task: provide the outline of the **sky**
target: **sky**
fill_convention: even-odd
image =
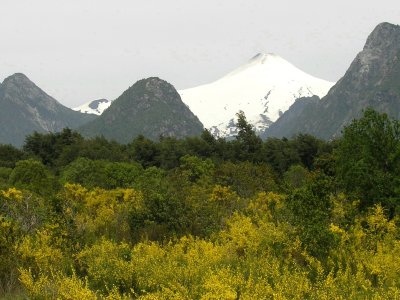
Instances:
[[[157,76],[171,83],[179,90],[214,81],[243,64],[259,52],[275,53],[311,75],[336,82],[345,72],[357,53],[361,51],[368,35],[380,21],[400,24],[400,0],[337,0],[333,1],[295,0],[140,0],[0,0],[0,81],[17,72],[23,73],[50,95],[66,106],[74,107],[89,101],[102,98],[115,99],[126,89],[140,79],[152,76]]]

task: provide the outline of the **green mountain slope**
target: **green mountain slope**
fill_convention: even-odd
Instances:
[[[156,140],[161,136],[167,137],[172,136],[179,138],[190,136],[199,135],[203,129],[201,122],[197,118],[181,100],[180,96],[172,85],[158,78],[154,77],[138,81],[113,102],[109,108],[99,117],[91,122],[81,127],[79,130],[83,135],[91,137],[101,135],[109,139],[113,139],[119,142],[126,143],[130,141],[136,136],[141,134],[151,139]]]

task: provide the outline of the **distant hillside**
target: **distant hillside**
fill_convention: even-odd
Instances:
[[[165,81],[158,78],[153,77],[138,81],[124,92],[120,97],[113,101],[110,107],[99,117],[91,122],[83,126],[79,129],[82,134],[89,137],[101,135],[109,139],[113,139],[119,142],[125,143],[130,141],[135,137],[141,134],[151,139],[156,140],[161,136],[167,137],[172,136],[180,138],[188,136],[199,135],[203,129],[201,122],[197,118],[182,101],[178,93],[173,86]]]
[[[61,131],[64,127],[76,128],[93,119],[94,116],[83,114],[72,110],[62,105],[38,87],[23,74],[17,73],[5,79],[0,86],[0,143],[5,144],[12,144],[19,147],[23,144],[25,137],[35,131],[40,132],[54,132]]]
[[[273,124],[266,131],[264,136],[289,137],[299,132],[311,134],[321,138],[328,139],[340,136],[342,128],[356,118],[359,118],[365,108],[371,107],[380,112],[386,112],[392,117],[400,119],[400,26],[387,23],[380,23],[369,36],[363,49],[356,57],[345,74],[324,98],[318,101],[312,100],[299,100]]]

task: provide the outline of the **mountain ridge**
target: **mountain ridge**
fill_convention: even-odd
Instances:
[[[273,136],[278,137],[289,137],[299,133],[308,133],[324,139],[329,139],[339,137],[342,129],[354,119],[360,117],[364,109],[370,107],[380,112],[385,112],[394,118],[400,119],[400,26],[384,22],[378,24],[368,37],[362,51],[358,53],[344,75],[330,90],[327,95],[320,100],[309,105],[300,113],[295,111],[297,107],[293,106],[265,131],[263,137]],[[298,116],[297,120],[292,119],[293,114]]]
[[[25,139],[26,135],[33,133],[35,131],[43,133],[60,131],[64,128],[68,127],[74,129],[92,119],[93,117],[76,112],[64,106],[46,93],[34,83],[25,75],[21,73],[16,73],[4,79],[0,87],[0,129],[0,143],[8,144],[12,144],[16,146],[21,146]]]

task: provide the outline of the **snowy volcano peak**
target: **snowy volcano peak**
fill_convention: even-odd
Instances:
[[[234,76],[243,72],[249,69],[259,68],[268,69],[270,72],[278,69],[278,70],[282,71],[283,70],[287,70],[295,67],[285,60],[279,56],[272,53],[259,53],[253,57],[246,63],[232,71],[222,78]]]
[[[277,55],[273,53],[258,53],[248,61],[248,64],[275,64],[277,63],[282,64],[282,63],[291,64],[278,55]]]
[[[179,91],[183,101],[198,116],[201,122],[217,136],[229,137],[236,134],[236,129],[234,125],[235,115],[240,110],[244,111],[247,118],[257,131],[263,131],[291,106],[297,98],[316,95],[323,97],[334,84],[307,74],[279,56],[271,53],[259,53],[244,64],[213,83]]]
[[[258,64],[273,63],[277,61],[283,60],[284,61],[281,57],[273,53],[258,53],[248,61],[248,64]]]
[[[263,64],[267,62],[268,62],[281,60],[286,61],[279,56],[273,53],[265,53],[259,52],[261,53],[258,53],[250,59],[248,63],[259,63]]]
[[[220,79],[239,75],[244,76],[252,75],[257,76],[266,76],[273,77],[273,79],[280,82],[290,77],[292,78],[307,77],[312,77],[296,67],[292,64],[278,55],[271,53],[259,53],[251,58],[248,62],[229,73]],[[295,73],[288,77],[288,72]]]

